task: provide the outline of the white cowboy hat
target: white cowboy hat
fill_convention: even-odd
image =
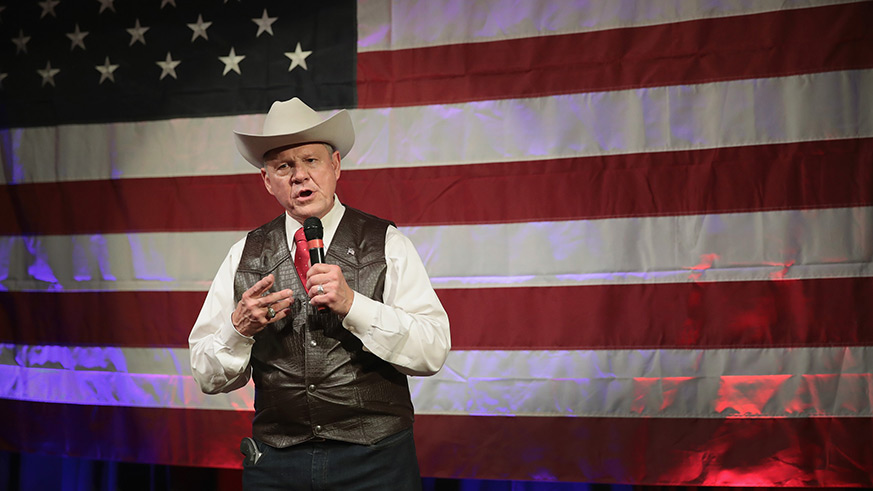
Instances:
[[[322,119],[317,112],[296,97],[287,101],[277,101],[273,103],[265,119],[262,134],[247,134],[234,131],[237,148],[243,157],[258,169],[264,166],[264,153],[277,148],[304,143],[321,142],[330,144],[344,157],[350,151],[355,139],[354,130],[349,113],[343,109],[326,119]]]

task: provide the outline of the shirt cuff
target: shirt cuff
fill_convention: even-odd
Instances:
[[[378,312],[378,304],[379,303],[355,291],[352,306],[342,322],[343,327],[357,336],[363,339],[369,332],[376,323]]]
[[[256,340],[252,337],[245,336],[238,332],[233,325],[232,322],[222,324],[217,336],[217,340],[219,344],[227,347],[232,353],[241,350],[249,350]]]

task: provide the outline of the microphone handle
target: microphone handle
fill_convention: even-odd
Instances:
[[[310,260],[310,264],[313,265],[320,263],[325,263],[325,253],[320,238],[315,240],[309,241],[309,244],[314,245],[318,245],[321,247],[309,247]],[[326,307],[323,306],[318,308],[318,313],[326,313],[330,310]]]
[[[325,263],[325,253],[322,247],[314,248],[309,249],[310,257],[310,263],[314,265],[318,263]]]

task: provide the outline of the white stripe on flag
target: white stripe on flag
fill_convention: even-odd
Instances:
[[[873,347],[820,347],[812,348],[780,348],[687,350],[665,349],[565,351],[452,351],[443,370],[433,377],[409,378],[417,414],[532,416],[697,417],[871,416],[873,408],[869,395],[873,392]],[[58,403],[120,406],[252,410],[253,386],[218,396],[202,394],[191,376],[186,349],[34,346],[0,345],[0,398]]]
[[[401,227],[417,247],[434,285],[439,288],[502,286],[534,286],[760,280],[871,276],[872,242],[867,224],[873,223],[873,207],[846,208],[549,222],[421,227]],[[192,232],[21,237],[0,237],[0,256],[7,259],[0,267],[0,285],[9,290],[118,291],[143,290],[206,291],[231,244],[243,236],[240,232]]]
[[[357,135],[355,147],[343,162],[344,170],[416,166],[490,163],[667,151],[869,137],[873,135],[873,98],[854,97],[859,87],[873,87],[873,70],[855,70],[713,83],[454,104],[351,111]],[[251,173],[255,170],[240,157],[229,135],[233,129],[257,133],[264,115],[18,129],[12,130],[13,146],[5,150],[15,162],[43,162],[53,164],[23,167],[7,162],[11,178],[0,175],[0,182],[39,182]]]
[[[555,0],[528,2],[519,2],[515,0],[480,0],[464,3],[464,16],[458,17],[458,2],[451,0],[424,1],[406,0],[360,0],[358,11],[358,52],[393,50],[462,43],[496,41],[543,35],[567,34],[680,22],[702,19],[751,14],[853,2],[858,0],[795,0],[791,2],[750,2],[739,0],[723,0],[716,2],[685,2],[673,0],[648,0],[644,3],[629,1],[603,0],[590,0],[581,4],[576,0]]]

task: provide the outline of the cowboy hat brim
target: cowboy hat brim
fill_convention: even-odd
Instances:
[[[273,149],[307,143],[327,143],[334,147],[340,153],[341,157],[345,157],[351,149],[355,139],[354,130],[349,113],[344,109],[326,119],[311,126],[305,123],[306,127],[302,129],[291,128],[286,132],[280,132],[282,126],[265,122],[265,131],[269,134],[248,134],[234,131],[236,145],[240,153],[246,160],[259,169],[264,166],[264,155]],[[311,123],[311,115],[307,114],[303,117],[309,117]],[[307,106],[303,105],[307,110],[312,111]],[[292,122],[286,126],[294,126]],[[267,115],[268,120],[272,114]]]

